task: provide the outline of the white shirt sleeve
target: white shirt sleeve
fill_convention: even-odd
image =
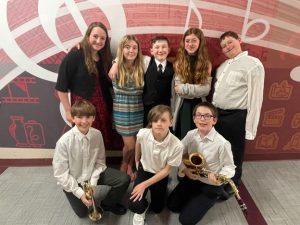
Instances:
[[[181,142],[182,142],[184,149],[183,147],[183,151],[182,156],[187,156],[188,154],[188,147],[189,143],[191,140],[191,136],[189,132],[188,132],[186,136],[183,138]],[[183,177],[186,175],[183,172],[183,171],[186,167],[183,162],[184,161],[182,161],[179,167],[178,171],[178,175],[179,177]]]
[[[79,187],[77,182],[75,178],[69,174],[69,162],[67,146],[62,142],[57,142],[52,163],[53,165],[54,176],[58,182],[63,188],[64,190],[68,192],[72,192],[77,198],[80,198],[84,193],[83,189]]]
[[[100,132],[99,138],[100,142],[98,148],[98,155],[95,164],[94,169],[92,173],[90,181],[92,186],[96,186],[101,173],[106,169],[106,165],[105,150],[102,134]]]
[[[263,100],[264,82],[264,80],[265,74],[263,65],[259,62],[258,61],[258,65],[252,69],[249,73],[248,80],[248,96],[247,107],[246,128],[246,139],[250,140],[254,140],[255,137],[257,132],[257,127],[259,122],[260,114],[261,109]]]
[[[232,178],[234,176],[235,172],[235,167],[233,159],[233,157],[231,149],[231,145],[227,140],[222,147],[221,145],[221,148],[219,152],[219,160],[222,164],[222,167],[219,173],[228,177],[228,178]]]

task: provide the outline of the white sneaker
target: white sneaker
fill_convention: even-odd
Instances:
[[[144,213],[140,214],[135,213],[133,217],[133,225],[144,225],[145,223],[145,216],[146,210]]]
[[[145,225],[145,215],[148,209],[150,204],[148,204],[148,206],[145,211],[141,214],[139,214],[135,213],[133,217],[133,225]]]

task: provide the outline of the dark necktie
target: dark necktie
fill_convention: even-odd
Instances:
[[[163,73],[162,68],[163,68],[162,64],[159,64],[158,67],[158,71],[159,75],[162,75]]]

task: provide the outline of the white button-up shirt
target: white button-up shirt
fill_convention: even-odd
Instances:
[[[235,57],[236,58],[226,60],[217,70],[215,88],[212,102],[216,107],[227,110],[236,109],[247,109],[246,128],[246,139],[251,140],[255,138],[257,130],[263,98],[264,80],[265,74],[263,65],[258,59],[248,55],[248,51],[244,51]]]
[[[221,135],[216,131],[214,126],[207,135],[202,139],[197,129],[189,131],[182,141],[184,148],[183,155],[190,155],[191,153],[198,152],[202,154],[204,158],[205,162],[205,168],[210,171],[215,173],[224,175],[231,179],[235,173],[235,166],[233,161],[233,157],[231,149],[231,144]],[[179,176],[183,176],[182,171],[187,167],[182,163],[179,169]],[[204,177],[200,177],[199,180],[203,182],[209,184],[213,184],[208,181],[208,179]]]
[[[54,176],[58,182],[58,184],[62,186],[65,191],[73,193],[76,197],[80,198],[84,192],[78,185],[79,184],[90,179],[91,185],[96,185],[100,175],[106,168],[105,159],[105,149],[101,132],[95,128],[90,128],[88,133],[85,135],[80,132],[75,125],[72,129],[67,132],[57,141],[53,159],[53,166]]]
[[[180,140],[176,137],[170,132],[168,134],[166,138],[161,142],[156,141],[153,136],[151,129],[147,128],[143,128],[138,132],[137,137],[137,141],[141,146],[141,162],[143,166],[144,170],[155,174],[163,169],[167,164],[174,167],[178,167],[182,160],[182,156],[183,146]]]

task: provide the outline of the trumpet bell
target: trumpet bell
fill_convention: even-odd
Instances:
[[[103,213],[103,209],[100,207],[96,206],[95,210],[93,207],[89,208],[89,217],[92,221],[96,222],[100,220],[102,217]]]

